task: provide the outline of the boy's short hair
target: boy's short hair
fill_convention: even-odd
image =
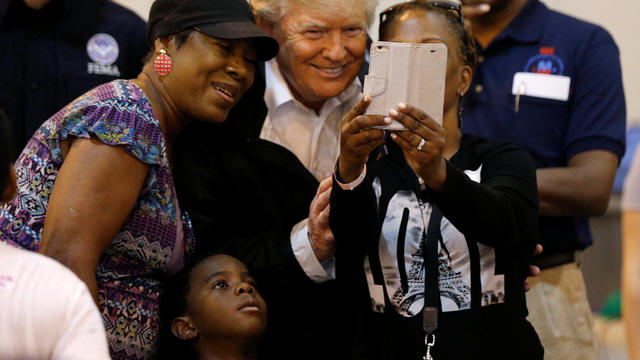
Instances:
[[[9,167],[13,160],[11,129],[9,121],[5,113],[0,108],[0,193],[1,195],[8,183],[9,175]]]

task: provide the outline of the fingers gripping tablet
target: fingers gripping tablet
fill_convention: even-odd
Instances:
[[[426,112],[438,123],[442,125],[447,59],[447,47],[443,44],[417,44],[379,41],[372,44],[370,54],[371,61],[368,74],[365,78],[363,94],[369,94],[372,100],[366,111],[366,115],[387,115],[389,110],[396,107],[400,102],[408,103]],[[394,121],[391,125],[375,127],[376,128],[390,130],[407,130],[404,126]]]

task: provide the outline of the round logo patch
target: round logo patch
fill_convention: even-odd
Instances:
[[[564,64],[561,58],[556,55],[552,54],[539,54],[529,59],[525,67],[525,72],[530,72],[544,74],[563,75],[564,71]]]
[[[99,33],[92,36],[87,43],[87,52],[89,57],[96,63],[102,65],[111,65],[117,60],[119,53],[119,47],[117,42],[111,35],[104,33]]]

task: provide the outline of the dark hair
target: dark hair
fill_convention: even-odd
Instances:
[[[188,28],[173,34],[176,44],[177,49],[181,48],[194,30],[193,28]],[[152,42],[150,50],[144,58],[142,62],[146,63],[151,60],[155,57],[154,46]]]
[[[478,63],[477,56],[476,45],[472,35],[465,26],[462,20],[461,16],[457,16],[449,9],[433,5],[434,3],[423,0],[414,0],[414,1],[398,4],[393,7],[394,10],[388,12],[386,17],[381,22],[379,28],[379,39],[386,39],[389,25],[394,22],[397,17],[406,12],[418,10],[435,13],[443,16],[450,31],[454,33],[459,43],[459,56],[462,62],[474,71]],[[462,117],[463,111],[463,102],[461,97],[458,103],[458,127],[462,129],[463,121]]]
[[[0,195],[2,194],[8,183],[9,177],[9,168],[12,161],[13,155],[11,132],[11,127],[8,118],[0,108]]]
[[[460,58],[464,64],[469,66],[474,70],[477,64],[477,55],[475,42],[472,36],[457,16],[451,10],[433,5],[434,4],[423,0],[416,0],[395,6],[395,11],[389,13],[379,27],[379,39],[386,39],[389,25],[395,21],[398,16],[406,12],[418,10],[440,14],[444,17],[449,28],[455,35],[459,42],[459,54]]]

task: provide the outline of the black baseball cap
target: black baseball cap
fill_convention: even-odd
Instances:
[[[173,34],[189,28],[193,28],[208,36],[226,39],[238,39],[249,38],[254,39],[257,49],[258,61],[266,61],[276,56],[278,51],[278,42],[257,26],[249,5],[246,0],[155,0],[150,10],[148,22],[147,37],[151,47],[155,39]]]

